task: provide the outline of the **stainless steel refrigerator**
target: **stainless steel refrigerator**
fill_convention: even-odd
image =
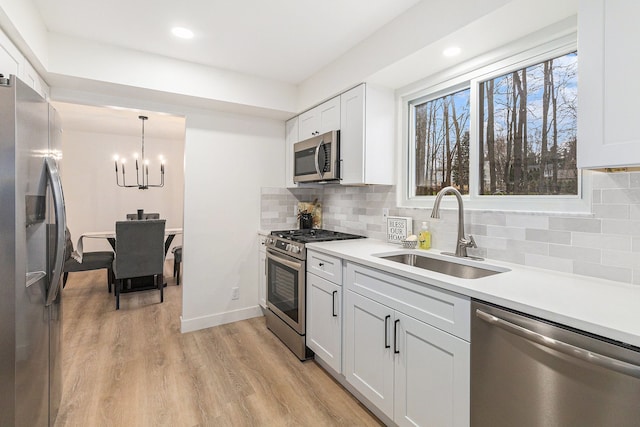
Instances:
[[[65,209],[57,162],[60,155],[60,129],[55,111],[40,95],[14,76],[10,76],[7,84],[0,84],[0,426],[53,426],[59,406],[61,395],[61,319],[62,309],[60,289],[61,275],[64,262],[65,228]]]

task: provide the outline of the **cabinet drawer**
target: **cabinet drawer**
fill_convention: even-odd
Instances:
[[[461,295],[398,276],[352,263],[347,263],[346,276],[346,287],[352,291],[372,299],[412,317],[465,340],[470,341],[470,298]]]
[[[338,285],[342,285],[342,259],[321,253],[308,250],[307,253],[307,271]]]

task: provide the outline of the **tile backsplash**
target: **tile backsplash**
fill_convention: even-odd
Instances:
[[[640,171],[611,173],[592,172],[592,216],[467,210],[465,217],[465,232],[474,236],[479,249],[469,250],[470,254],[534,267],[607,279],[640,285]],[[323,187],[294,189],[274,188],[262,188],[261,207],[261,228],[267,230],[298,228],[294,207],[298,201],[312,201],[315,197],[321,202],[323,211],[323,228],[358,234],[382,240],[386,238],[383,208],[388,208],[390,215],[412,217],[414,234],[418,231],[422,221],[429,221],[433,247],[440,250],[454,251],[457,232],[457,209],[442,210],[440,220],[431,220],[430,209],[396,208],[396,188],[392,186],[345,187],[337,185],[328,185]]]

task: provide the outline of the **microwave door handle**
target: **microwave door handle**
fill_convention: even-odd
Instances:
[[[324,172],[325,171],[321,171],[319,165],[319,158],[318,160],[319,155],[319,151],[324,142],[322,138],[316,147],[315,152],[315,164],[316,170],[319,176],[323,178]]]

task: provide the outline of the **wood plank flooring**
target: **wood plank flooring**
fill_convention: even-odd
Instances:
[[[383,424],[313,361],[301,362],[266,328],[263,317],[184,334],[180,333],[182,290],[171,277],[172,265],[169,261],[165,269],[167,281],[164,303],[159,304],[159,291],[139,292],[121,295],[121,309],[116,312],[114,296],[107,291],[105,271],[71,273],[63,294],[63,396],[56,426],[326,426],[378,426]]]

